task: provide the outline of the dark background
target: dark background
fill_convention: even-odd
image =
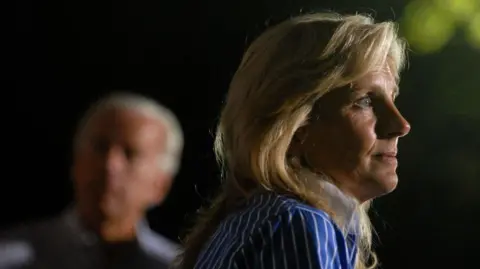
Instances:
[[[69,179],[71,138],[77,121],[90,102],[112,90],[127,89],[154,97],[177,113],[184,129],[186,140],[182,169],[168,199],[162,207],[153,211],[149,217],[155,229],[174,240],[187,228],[196,209],[212,195],[219,182],[212,151],[212,134],[229,81],[248,43],[268,25],[304,11],[368,12],[379,20],[392,19],[401,21],[401,29],[411,43],[410,64],[402,79],[399,106],[412,125],[412,133],[400,142],[400,183],[396,192],[375,201],[372,213],[380,240],[375,243],[384,268],[477,268],[479,263],[467,266],[467,262],[475,262],[480,236],[477,218],[480,211],[480,151],[479,75],[480,51],[464,32],[467,27],[466,13],[480,10],[474,1],[461,1],[472,5],[460,13],[451,7],[435,5],[435,0],[412,1],[409,7],[405,1],[336,1],[195,1],[186,2],[142,1],[75,1],[16,1],[16,48],[4,53],[14,57],[14,64],[6,67],[13,73],[15,106],[13,125],[6,125],[8,162],[2,182],[2,225],[6,227],[58,214],[72,200],[72,190]],[[412,5],[423,5],[425,13],[411,15]]]

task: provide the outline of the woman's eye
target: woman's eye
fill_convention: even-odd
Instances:
[[[367,96],[365,96],[355,101],[355,103],[354,104],[359,107],[362,108],[367,108],[371,107],[372,103],[372,101],[371,97]]]

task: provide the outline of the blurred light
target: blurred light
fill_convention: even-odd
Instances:
[[[477,13],[471,20],[468,26],[466,34],[466,37],[469,43],[473,46],[479,49],[480,49],[480,12],[477,12]]]
[[[434,4],[439,8],[443,9],[453,15],[457,21],[468,22],[470,21],[472,17],[476,14],[477,8],[480,4],[478,4],[478,0],[433,0]]]
[[[433,53],[442,49],[454,35],[456,26],[454,17],[444,9],[440,8],[431,1],[423,0],[414,0],[405,7],[404,16],[402,22],[402,28],[406,37],[414,51],[421,53]]]

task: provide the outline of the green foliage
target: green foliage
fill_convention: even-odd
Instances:
[[[480,48],[480,1],[476,0],[412,0],[405,8],[401,22],[401,29],[409,42],[413,50],[419,53],[428,54],[437,52],[444,48],[452,38],[458,30],[464,30],[466,39],[473,46]]]

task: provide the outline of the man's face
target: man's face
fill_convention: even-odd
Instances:
[[[96,222],[114,218],[115,219],[135,216],[143,213],[147,208],[153,204],[161,202],[168,192],[170,185],[170,179],[159,169],[159,162],[161,154],[164,150],[166,139],[166,134],[163,124],[158,120],[132,110],[111,108],[103,111],[93,117],[87,125],[82,141],[74,156],[74,174],[77,203],[81,214],[91,222]]]

